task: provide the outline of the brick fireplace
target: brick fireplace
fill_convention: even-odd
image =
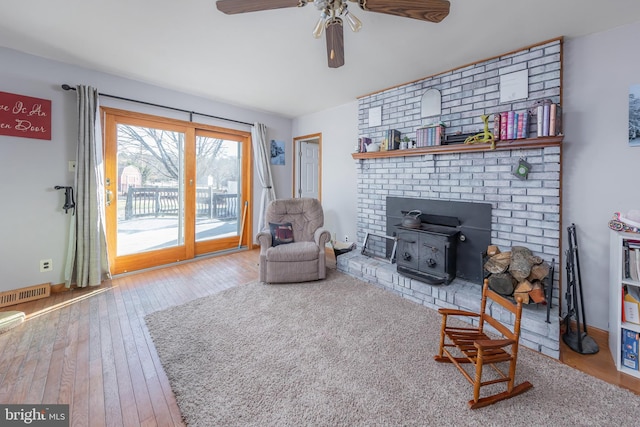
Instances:
[[[549,263],[554,259],[556,263],[550,322],[546,321],[546,307],[533,304],[524,308],[521,342],[526,346],[555,358],[559,357],[558,291],[560,278],[561,142],[536,144],[535,128],[529,143],[511,148],[506,144],[496,150],[485,149],[427,153],[403,155],[402,149],[391,156],[377,155],[354,156],[357,170],[357,224],[358,242],[362,243],[367,233],[387,234],[387,197],[448,201],[473,202],[491,205],[490,242],[506,252],[513,246],[524,246]],[[363,97],[359,101],[359,133],[378,143],[388,129],[396,129],[413,139],[417,128],[427,123],[420,116],[420,99],[426,89],[437,88],[442,92],[442,113],[437,119],[447,124],[446,132],[472,132],[481,128],[479,115],[528,108],[537,100],[547,99],[560,103],[562,40],[555,40],[470,65]],[[453,307],[478,311],[481,290],[478,284],[457,278],[448,285],[432,285],[398,274],[395,264],[363,256],[357,250],[338,257],[338,269],[389,290],[430,308]],[[501,75],[528,69],[528,99],[500,104],[499,83]],[[532,166],[526,180],[519,179],[511,172],[522,158]],[[370,109],[382,109],[381,125],[369,126]]]
[[[447,200],[477,201],[491,204],[491,243],[506,251],[513,246],[526,246],[549,263],[554,259],[558,264],[560,251],[560,147],[546,147],[536,149],[497,151],[358,160],[358,242],[362,242],[367,232],[387,233],[387,196]],[[362,255],[356,251],[338,257],[338,269],[431,308],[452,307],[475,311],[479,310],[480,290],[479,284],[456,278],[450,285],[432,285],[397,274],[396,265]],[[560,268],[556,268],[550,323],[546,322],[546,307],[533,304],[524,308],[521,342],[525,346],[555,358],[559,357],[558,285]],[[533,166],[528,179],[524,181],[515,178],[511,173],[513,166],[523,156]]]

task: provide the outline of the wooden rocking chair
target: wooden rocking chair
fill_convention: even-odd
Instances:
[[[434,357],[436,361],[453,363],[470,383],[474,385],[473,399],[468,402],[471,409],[479,408],[521,394],[534,386],[527,381],[514,387],[522,310],[522,298],[517,298],[515,304],[488,288],[488,280],[484,281],[480,313],[476,313],[453,309],[442,308],[437,311],[443,315],[440,340],[439,354]],[[491,300],[513,313],[515,317],[515,322],[512,330],[501,323],[487,312],[487,299]],[[447,319],[451,316],[462,316],[478,318],[478,327],[460,327],[448,326]],[[506,381],[506,391],[480,398],[480,391],[481,387]],[[498,378],[482,382],[483,369],[485,365],[491,366],[498,373]],[[490,325],[502,334],[504,338],[494,339],[484,333],[485,322]],[[475,375],[474,379],[463,367],[462,363],[472,363],[475,367]],[[504,372],[495,364],[508,361],[509,365],[508,373]],[[452,347],[458,349],[457,353],[450,351]],[[510,352],[504,349],[510,347]]]

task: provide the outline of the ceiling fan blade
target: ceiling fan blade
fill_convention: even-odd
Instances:
[[[335,18],[327,23],[326,30],[327,55],[329,68],[338,68],[344,65],[344,48],[343,25],[343,21],[339,18]]]
[[[249,12],[259,11],[283,8],[296,7],[302,7],[308,2],[304,0],[218,0],[216,3],[217,9],[226,14],[235,14]]]
[[[443,20],[449,13],[451,3],[447,0],[399,0],[395,1],[385,0],[357,0],[358,4],[363,10],[368,11],[394,15],[437,23]]]

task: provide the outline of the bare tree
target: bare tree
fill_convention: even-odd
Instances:
[[[128,125],[118,125],[118,131],[119,153],[126,164],[136,165],[143,175],[143,184],[152,179],[178,181],[184,148],[184,134],[180,132]],[[196,141],[196,159],[215,158],[220,154],[223,140],[205,137],[199,137]]]

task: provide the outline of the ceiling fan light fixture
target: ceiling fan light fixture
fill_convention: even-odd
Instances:
[[[345,17],[350,27],[353,32],[359,32],[362,27],[362,22],[354,15],[348,11],[345,13]]]
[[[312,33],[313,37],[317,39],[321,37],[324,31],[326,23],[326,20],[324,16],[321,16],[317,23],[316,24]]]

